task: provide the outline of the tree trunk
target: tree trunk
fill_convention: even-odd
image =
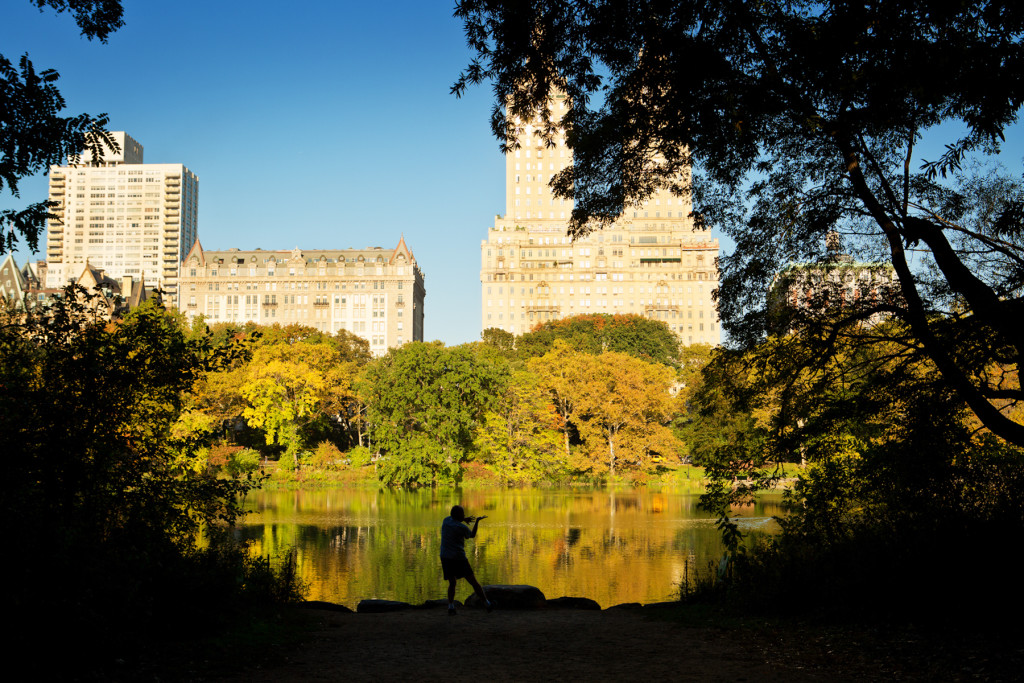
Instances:
[[[614,441],[614,433],[609,433],[609,437],[608,440],[609,444],[610,462],[610,475],[613,476],[615,475],[615,464]]]

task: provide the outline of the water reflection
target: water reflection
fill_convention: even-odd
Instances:
[[[537,585],[549,598],[567,595],[591,597],[604,607],[623,602],[649,602],[673,599],[688,564],[702,567],[723,553],[715,522],[697,508],[697,494],[665,491],[487,490],[455,491],[382,491],[347,489],[324,491],[254,492],[247,499],[248,515],[238,535],[253,542],[258,553],[279,557],[294,547],[301,576],[310,586],[310,599],[333,601],[353,607],[363,598],[395,599],[415,603],[445,595],[438,555],[440,523],[454,503],[461,503],[470,515],[487,514],[476,540],[467,543],[467,552],[481,582]],[[778,513],[779,496],[763,496],[754,507],[743,511],[745,529],[767,529],[771,516]]]

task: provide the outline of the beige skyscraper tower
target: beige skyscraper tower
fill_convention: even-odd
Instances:
[[[176,301],[179,264],[197,238],[198,178],[180,163],[143,164],[143,146],[124,132],[112,132],[121,149],[116,155],[107,151],[99,165],[86,153],[79,164],[50,167],[49,199],[58,203],[53,212],[58,218],[47,223],[47,287],[58,287],[79,276],[88,260],[90,266],[104,269],[108,276],[119,279],[127,276],[144,280],[147,287],[160,287],[168,294],[170,305]]]
[[[554,196],[547,185],[553,175],[573,162],[563,136],[556,137],[554,147],[547,147],[536,133],[539,121],[524,123],[519,138],[520,148],[506,155],[506,215],[497,217],[481,247],[482,329],[495,327],[518,335],[545,321],[587,313],[636,314],[665,322],[685,343],[720,344],[720,325],[711,296],[719,281],[715,259],[719,250],[718,240],[693,227],[689,197],[678,197],[666,190],[657,193],[641,207],[629,210],[610,227],[574,241],[565,235],[572,203]],[[561,94],[553,102],[552,115],[559,120],[569,106]]]

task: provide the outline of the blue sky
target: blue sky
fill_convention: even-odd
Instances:
[[[143,145],[146,162],[183,163],[199,176],[199,235],[205,248],[317,249],[395,245],[403,233],[426,276],[425,337],[452,344],[480,339],[479,246],[496,213],[504,213],[504,162],[489,128],[490,90],[478,87],[458,100],[448,90],[469,58],[460,23],[452,17],[450,2],[355,3],[310,1],[302,3],[126,0],[125,26],[104,44],[83,39],[69,14],[40,13],[26,0],[4,3],[0,51],[13,61],[27,51],[38,69],[57,68],[68,112],[109,113],[113,130],[125,130]],[[47,179],[41,176],[22,183],[22,203],[46,197]],[[25,249],[17,255],[20,264],[30,255]]]
[[[0,51],[13,61],[27,51],[38,69],[57,68],[68,114],[108,112],[112,130],[126,130],[144,146],[146,162],[183,163],[199,176],[199,235],[205,248],[319,249],[395,245],[402,233],[416,256],[426,280],[425,337],[455,344],[480,338],[479,246],[496,213],[504,213],[504,163],[488,125],[492,93],[480,86],[456,100],[449,88],[470,58],[459,22],[451,16],[452,0],[396,0],[386,3],[357,3],[317,0],[291,4],[279,1],[125,0],[125,26],[104,44],[82,38],[70,15],[36,10],[28,0],[6,0],[0,23]],[[1019,173],[1024,139],[1019,125],[1012,130],[1003,160]],[[22,183],[22,204],[47,197],[47,179],[41,175]],[[0,207],[13,202],[8,194],[0,192]],[[20,251],[18,261],[43,257]]]

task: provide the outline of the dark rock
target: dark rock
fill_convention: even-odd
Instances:
[[[340,612],[351,613],[354,611],[344,605],[322,601],[305,601],[300,605],[303,607],[322,610]]]
[[[400,611],[413,608],[409,603],[398,601],[374,599],[366,599],[359,602],[356,609],[357,613],[380,613]]]
[[[538,588],[527,585],[488,585],[483,587],[487,596],[496,609],[512,610],[517,609],[537,609],[545,606],[546,600],[543,594]],[[484,604],[474,592],[465,601],[466,608],[481,608]]]
[[[630,603],[624,603],[612,606],[607,609],[639,609],[643,607],[642,603],[635,602]]]
[[[671,601],[652,603],[646,604],[642,606],[646,609],[669,609],[678,608],[683,604],[678,600],[676,601]]]
[[[429,599],[414,608],[419,609],[447,608],[448,604],[448,599]],[[454,605],[458,608],[462,608],[463,604],[456,600]]]
[[[600,610],[601,608],[597,602],[588,598],[563,596],[555,599],[547,600],[546,605],[550,608],[571,609],[594,610]]]

